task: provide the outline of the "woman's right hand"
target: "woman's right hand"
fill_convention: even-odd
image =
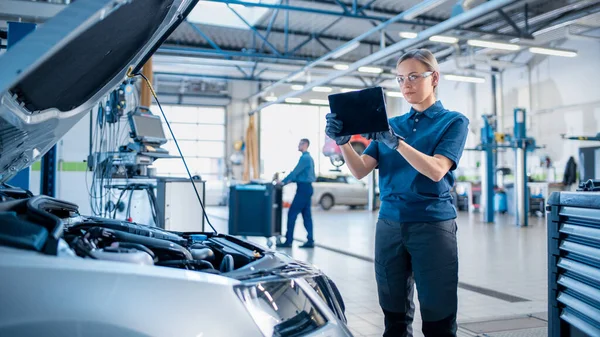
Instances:
[[[325,132],[327,136],[335,141],[337,145],[343,145],[349,142],[351,137],[349,136],[337,136],[342,130],[343,122],[338,119],[336,113],[330,113],[326,115],[326,125]]]

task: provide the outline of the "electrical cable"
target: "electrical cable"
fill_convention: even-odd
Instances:
[[[127,77],[141,76],[145,81],[149,88],[151,93],[155,100],[166,123],[180,156],[182,160],[187,173],[189,179],[193,187],[198,201],[202,209],[204,217],[209,225],[216,234],[219,234],[211,223],[208,217],[203,201],[202,201],[195,183],[177,140],[173,132],[170,124],[164,112],[156,93],[153,88],[152,84],[144,74],[140,73],[132,74],[131,72],[132,68],[130,68],[127,73]]]
[[[117,201],[115,204],[115,208],[114,209],[112,218],[115,219],[116,219],[116,214],[118,209],[118,205],[120,202],[122,198],[122,197],[126,191],[126,188],[124,188],[121,192]]]
[[[160,217],[161,214],[159,209],[158,208],[158,203],[156,198],[154,194],[154,191],[149,189],[150,190],[147,190],[150,200],[151,207],[153,211],[154,220],[155,224],[156,227],[160,227],[159,221]]]
[[[126,216],[127,221],[131,221],[128,219],[131,219],[131,207],[133,195],[135,190],[135,186],[131,186],[131,189],[128,201],[127,211]],[[130,185],[127,185],[127,189],[129,186]]]

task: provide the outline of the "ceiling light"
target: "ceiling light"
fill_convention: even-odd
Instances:
[[[310,99],[309,103],[316,105],[329,105],[329,101],[324,99]]]
[[[457,81],[473,83],[485,83],[485,79],[480,77],[457,75],[447,74],[443,76],[445,80]]]
[[[412,39],[416,38],[418,34],[414,32],[401,32],[400,31],[399,36],[406,39]]]
[[[383,72],[383,70],[382,68],[374,67],[370,67],[364,66],[357,69],[359,70],[357,71],[367,73],[379,74]]]
[[[386,91],[386,95],[390,97],[395,97],[402,98],[403,96],[401,92],[392,91],[388,91],[387,93]]]
[[[443,43],[454,44],[458,42],[459,40],[458,38],[449,36],[444,36],[436,35],[429,38],[430,41],[435,42]]]
[[[295,104],[302,103],[302,99],[301,98],[297,98],[291,97],[293,98],[286,98],[285,101],[287,103],[293,103]]]
[[[330,87],[323,87],[317,86],[312,88],[312,91],[317,92],[321,92],[328,93],[332,91],[332,88]]]
[[[577,52],[568,50],[552,49],[548,48],[534,47],[530,47],[529,50],[531,53],[548,55],[555,56],[569,57],[573,57],[577,56]]]
[[[338,58],[352,51],[360,46],[360,42],[357,41],[353,43],[346,46],[342,47],[335,51],[334,52],[331,56],[332,59]]]
[[[277,97],[275,96],[270,96],[263,98],[266,100],[264,101],[273,102],[277,100]]]
[[[304,89],[304,86],[302,85],[291,85],[291,89],[297,91]]]
[[[347,88],[342,88],[341,87],[340,92],[344,93],[356,91],[358,91],[361,89]]]
[[[519,50],[521,48],[517,45],[513,44],[496,42],[479,40],[468,40],[467,43],[468,44],[472,46],[487,48],[498,49],[502,50],[515,51]]]
[[[339,70],[346,70],[350,67],[348,65],[344,64],[335,64],[333,67],[334,69]]]

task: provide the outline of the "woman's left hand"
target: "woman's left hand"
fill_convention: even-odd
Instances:
[[[399,138],[393,131],[391,127],[388,131],[374,133],[362,134],[362,136],[368,139],[377,141],[384,144],[393,150],[397,149],[399,145]]]

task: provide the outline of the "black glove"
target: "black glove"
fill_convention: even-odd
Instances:
[[[372,140],[377,141],[384,144],[390,148],[394,150],[399,146],[399,140],[404,138],[398,136],[390,127],[388,131],[372,133],[362,134],[363,137]]]
[[[352,136],[338,136],[336,135],[342,131],[342,121],[338,120],[335,113],[330,113],[326,115],[326,121],[327,121],[326,125],[325,132],[327,136],[335,141],[337,145],[343,145],[349,142]]]

